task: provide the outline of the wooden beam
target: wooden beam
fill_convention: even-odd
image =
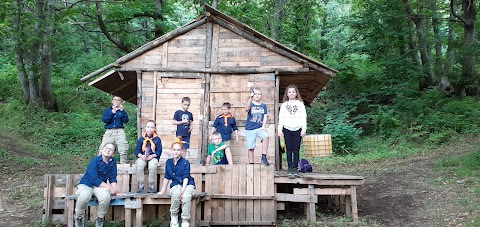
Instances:
[[[233,195],[217,194],[213,194],[208,196],[211,199],[223,199],[242,200],[271,200],[275,199],[275,196],[264,196],[246,195]]]
[[[140,137],[141,135],[141,120],[142,102],[142,72],[140,71],[135,72],[137,73],[137,137]]]
[[[152,72],[156,71],[161,72],[181,72],[198,73],[231,74],[246,74],[269,73],[274,73],[276,70],[280,73],[303,73],[311,71],[307,68],[290,67],[286,68],[240,68],[236,67],[226,68],[227,67],[211,69],[213,68],[160,68],[162,67],[154,68],[128,68],[120,67],[114,69],[117,71],[138,71],[138,70],[146,72]]]
[[[275,81],[274,102],[274,122],[276,126],[277,124],[279,120],[279,114],[280,90],[280,78],[279,76],[275,76]],[[282,157],[282,153],[280,152],[275,152],[275,167],[277,171],[281,169],[282,167],[282,162],[281,164]],[[280,147],[279,142],[277,126],[274,130],[275,133],[273,137],[274,139],[275,147],[275,151],[280,151]],[[275,71],[275,75],[277,75],[278,71]]]
[[[111,63],[107,65],[99,69],[98,69],[95,71],[80,79],[83,83],[84,82],[95,76],[96,76],[101,73],[106,71],[113,67],[113,63]]]
[[[305,209],[307,216],[307,220],[311,222],[316,222],[316,217],[315,204],[314,202],[310,202],[305,204]],[[314,189],[314,185],[308,185],[308,194],[310,197],[314,197],[317,198],[317,197],[314,193],[315,187]]]
[[[308,178],[304,176],[303,178],[297,178],[293,179],[286,177],[277,177],[275,178],[275,182],[276,184],[280,183],[291,184],[305,184],[324,185],[329,185],[327,186],[335,185],[340,185],[338,186],[346,185],[344,186],[351,185],[360,185],[364,184],[364,182],[363,178],[361,179],[320,179]]]
[[[351,189],[349,188],[315,188],[314,193],[316,195],[351,195]],[[305,188],[294,188],[294,194],[308,195],[309,194],[309,190]]]
[[[174,38],[184,34],[193,29],[206,23],[206,18],[201,18],[201,19],[177,29],[158,38],[137,49],[122,57],[116,60],[114,64],[119,65],[139,56],[148,51]]]
[[[295,202],[300,202],[309,203],[311,202],[316,203],[317,201],[317,196],[303,195],[299,195],[284,193],[276,193],[275,196],[276,201]]]
[[[156,116],[157,98],[157,86],[158,72],[156,71],[155,70],[154,75],[153,92],[152,109],[152,113],[153,111],[151,119],[155,121],[155,125],[156,123]]]
[[[246,226],[272,226],[276,223],[275,222],[269,221],[210,221],[209,223],[208,221],[208,226],[241,226],[239,225]]]
[[[207,22],[206,31],[206,45],[205,64],[205,68],[211,68],[212,57],[212,53],[213,27],[213,22]],[[210,17],[206,17],[210,19],[212,18]]]
[[[202,140],[200,152],[197,157],[200,157],[202,163],[206,160],[208,153],[208,141],[209,131],[210,109],[210,89],[211,75],[210,73],[206,73],[205,75],[204,73],[204,93],[203,108],[202,113],[203,111],[202,128]]]

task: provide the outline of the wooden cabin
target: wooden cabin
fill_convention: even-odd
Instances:
[[[138,136],[142,133],[145,122],[153,118],[157,124],[157,132],[164,144],[162,158],[169,158],[169,145],[175,136],[176,126],[171,123],[175,111],[181,108],[181,100],[185,95],[191,98],[191,104],[189,110],[194,116],[193,127],[188,158],[195,163],[202,163],[207,154],[208,136],[215,117],[221,113],[221,106],[225,101],[232,104],[231,111],[237,121],[239,128],[239,142],[232,141],[231,146],[234,163],[248,163],[244,128],[247,115],[244,107],[250,93],[250,87],[259,88],[263,94],[262,101],[267,104],[269,113],[268,130],[271,136],[267,156],[271,163],[279,163],[279,158],[276,154],[278,143],[276,139],[276,125],[279,109],[285,88],[291,84],[297,85],[306,105],[310,104],[331,78],[338,72],[315,60],[293,50],[269,38],[246,25],[206,5],[206,15],[192,22],[148,43],[118,59],[114,62],[84,77],[82,81],[96,78],[88,84],[111,94],[118,94],[127,101],[137,105],[137,118]],[[258,141],[254,160],[259,162],[262,150],[261,145]]]
[[[181,108],[181,98],[187,96],[192,100],[189,111],[193,113],[194,121],[188,158],[192,164],[192,173],[198,186],[196,190],[207,195],[196,211],[198,218],[190,226],[261,225],[276,225],[278,210],[285,210],[290,203],[304,203],[306,219],[312,222],[316,220],[316,206],[319,196],[335,197],[335,204],[343,204],[346,217],[352,217],[353,222],[358,222],[356,187],[364,183],[363,177],[337,174],[307,173],[300,177],[289,178],[285,172],[279,170],[280,158],[276,127],[279,109],[286,87],[291,84],[297,85],[305,103],[309,105],[337,71],[317,61],[291,49],[269,38],[246,25],[206,5],[206,15],[188,24],[150,42],[128,54],[84,77],[81,81],[90,81],[90,85],[109,93],[119,95],[129,102],[137,106],[137,132],[140,137],[146,121],[152,119],[157,122],[157,133],[162,140],[163,147],[162,160],[170,156],[170,145],[175,136],[176,126],[172,124],[174,112]],[[269,113],[268,126],[270,141],[267,155],[272,165],[248,164],[244,127],[247,115],[244,107],[249,96],[251,86],[260,89],[263,95],[262,101],[267,104]],[[231,147],[235,166],[201,166],[207,154],[208,137],[211,127],[224,102],[231,102],[231,110],[239,127],[239,143],[232,140]],[[124,220],[126,226],[142,226],[144,221],[158,219],[169,222],[168,202],[154,194],[120,200],[120,206],[109,209],[107,220]],[[73,194],[80,175],[45,175],[44,218],[59,221],[63,224],[72,225],[73,201],[66,201],[66,196]],[[138,187],[133,164],[119,164],[119,190],[123,192],[134,192]],[[163,175],[164,162],[160,162],[156,186],[160,187]],[[258,140],[254,159],[259,164],[262,148]],[[89,219],[94,220],[94,208],[90,208]]]

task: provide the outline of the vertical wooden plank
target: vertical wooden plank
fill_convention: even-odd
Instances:
[[[156,71],[154,71],[154,75],[153,92],[153,98],[152,111],[153,111],[152,115],[150,119],[155,121],[156,123],[156,118],[157,100],[157,86],[158,74],[160,74]]]
[[[237,175],[233,173],[239,173],[235,170],[237,170],[238,165],[234,165],[232,166],[225,166],[226,171],[225,174],[225,194],[228,195],[237,195],[234,190],[235,186],[239,180],[238,179],[234,179]],[[225,202],[225,221],[229,221],[236,220],[235,217],[236,215],[238,218],[238,206],[235,206],[235,202],[234,201],[230,199],[226,199]],[[236,208],[237,212],[234,212]]]
[[[254,166],[253,181],[254,179],[254,188],[253,186],[254,195],[261,195],[261,187],[262,183],[261,174],[261,164],[253,164]],[[261,221],[261,216],[262,212],[261,201],[259,200],[254,200],[253,205],[254,213],[253,220],[256,221]]]
[[[267,189],[267,195],[274,196],[275,196],[275,177],[275,170],[273,165],[269,165],[267,169],[268,169],[268,173],[266,181]],[[276,216],[277,212],[276,209],[269,209],[270,213],[269,211],[267,218],[269,221],[276,222]],[[274,199],[270,200],[268,200],[268,207],[275,207],[276,204]]]
[[[280,76],[277,75],[275,79],[274,103],[274,108],[273,112],[274,116],[274,125],[278,124],[279,111],[280,93],[279,89],[280,85]],[[275,170],[279,170],[282,169],[281,156],[280,148],[278,138],[278,131],[276,126],[274,130],[275,133],[272,138],[274,138],[274,144],[275,166]]]
[[[74,200],[65,200],[65,208],[64,215],[65,213],[65,218],[67,221],[67,225],[69,226],[73,226],[74,223],[73,222],[74,216],[73,218],[74,206]],[[70,174],[67,176],[66,185],[66,195],[70,195],[74,194],[73,190],[74,186],[74,182],[73,181],[74,175]]]
[[[211,64],[211,68],[217,68],[218,60],[219,41],[220,26],[218,24],[214,24],[213,26],[212,43],[212,51]]]
[[[248,164],[246,164],[246,195],[254,195],[254,165]],[[254,220],[254,211],[255,213],[254,206],[254,200],[246,200],[246,207],[248,208],[246,211],[246,220],[250,221],[253,220]]]
[[[243,165],[238,165],[238,172],[237,170],[238,176],[238,195],[246,195],[247,179],[247,167],[251,164],[241,164]],[[246,202],[248,200],[239,200],[238,203],[238,221],[248,221],[250,220],[246,220],[246,209],[247,211]]]
[[[212,45],[213,27],[213,23],[211,20],[211,16],[209,12],[207,12],[207,21],[208,21],[206,25],[206,43],[205,48],[206,46],[205,57],[205,68],[209,68],[211,67],[212,51]]]
[[[45,180],[46,182],[46,198],[44,199],[45,207],[45,218],[47,219],[51,219],[52,212],[53,206],[53,201],[54,197],[53,193],[54,193],[55,182],[54,175],[47,175]]]
[[[354,223],[358,223],[358,214],[357,203],[356,186],[351,186],[351,199],[352,211],[353,221]]]
[[[208,154],[208,141],[209,129],[208,124],[210,120],[210,90],[211,74],[209,73],[205,73],[204,76],[204,97],[202,113],[203,118],[201,122],[202,131],[201,134],[201,139],[202,143],[201,144],[201,148],[199,154],[197,155],[198,159],[202,162],[199,163],[204,163]]]
[[[204,219],[207,223],[208,222],[212,220],[212,204],[213,200],[211,199],[204,202]],[[213,188],[212,190],[213,184],[213,177],[215,174],[206,173],[205,176],[205,192],[209,195],[213,194]]]
[[[213,176],[212,177],[211,186],[212,184],[212,194],[219,194],[219,181],[218,177],[220,174],[220,168],[219,166],[215,166],[216,170],[216,174]],[[211,213],[212,215],[211,220],[214,221],[219,221],[218,212],[217,210],[219,209],[218,206],[218,199],[212,199],[211,202]]]
[[[138,139],[141,135],[141,115],[142,107],[141,109],[142,103],[142,83],[141,85],[142,79],[142,73],[139,69],[137,72],[136,70],[137,76],[137,137]]]
[[[142,205],[139,207],[141,208],[137,209],[136,210],[135,225],[136,227],[141,226],[143,226],[143,205]],[[137,200],[138,200],[140,204],[142,204],[142,203],[141,198],[137,198]]]
[[[267,184],[268,174],[268,166],[266,166],[260,165],[261,178],[260,193],[263,196],[269,195],[268,193],[268,189],[269,187],[273,187],[273,185],[269,185]],[[261,220],[264,221],[268,221],[268,214],[271,207],[274,207],[268,203],[271,201],[266,200],[262,200],[260,201],[262,213],[261,214]]]
[[[162,52],[163,56],[162,57],[162,68],[168,68],[168,46],[169,42],[165,42],[164,44],[163,42],[162,49],[163,47]]]
[[[219,165],[221,166],[218,166],[219,171],[217,171],[217,177],[219,182],[218,187],[218,194],[220,194],[224,195],[225,193],[225,179],[226,181],[225,172],[225,166],[223,165]],[[220,221],[224,221],[225,219],[225,199],[219,199],[218,203],[218,207],[217,212],[219,222]]]
[[[316,222],[316,216],[315,207],[315,203],[311,202],[310,203],[306,203],[306,208],[307,220],[312,222]],[[314,185],[310,184],[309,183],[308,188],[309,196],[312,198],[316,196],[315,193]]]
[[[346,196],[346,202],[345,200],[346,206],[346,214],[345,212],[346,217],[352,217],[352,210],[351,195],[351,188],[348,190],[350,190],[350,194]]]

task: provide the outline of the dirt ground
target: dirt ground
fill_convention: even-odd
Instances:
[[[426,154],[405,158],[398,158],[384,162],[364,164],[345,168],[343,174],[351,174],[365,176],[365,184],[357,189],[359,216],[364,226],[474,226],[466,224],[476,217],[480,217],[480,211],[473,211],[463,206],[462,201],[480,201],[462,180],[455,180],[455,176],[447,176],[435,169],[435,163],[446,155],[458,155],[472,150],[480,140],[480,139],[450,145]],[[49,173],[81,173],[84,167],[78,165],[86,160],[73,160],[69,163],[60,162],[57,158],[48,157],[37,153],[24,146],[14,138],[0,134],[0,148],[8,152],[0,153],[0,215],[0,226],[22,226],[39,224],[41,219],[43,203],[43,175]],[[323,221],[315,224],[300,221],[292,222],[281,220],[284,216],[279,214],[278,224],[301,226],[322,226]],[[28,161],[23,164],[14,163],[8,160],[17,160],[28,156]],[[330,172],[334,171],[324,170]]]

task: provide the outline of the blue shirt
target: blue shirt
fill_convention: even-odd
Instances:
[[[102,116],[102,121],[106,124],[105,127],[107,129],[124,128],[123,124],[128,122],[129,121],[128,114],[123,110],[117,110],[115,114],[112,113],[112,107],[108,107],[110,108],[105,109]]]
[[[111,183],[117,182],[117,165],[115,159],[110,158],[107,164],[102,159],[102,155],[98,155],[92,159],[88,166],[84,175],[78,184],[84,184],[90,187],[97,187],[103,182],[107,183],[107,179]]]
[[[195,184],[194,180],[190,175],[190,162],[182,157],[181,156],[179,160],[178,160],[176,165],[174,165],[174,159],[172,158],[168,159],[166,162],[165,178],[171,180],[170,188],[174,187],[174,186],[178,185],[182,186],[183,184],[183,179],[188,178],[188,184],[186,185],[191,185],[195,186]]]
[[[162,146],[161,139],[157,136],[152,139],[154,144],[155,144],[155,151],[152,152],[157,155],[156,159],[159,160],[162,153]],[[138,139],[135,152],[135,157],[138,157],[138,154],[143,153],[141,154],[145,154],[144,150],[143,152],[142,149],[143,143],[145,139],[143,136]],[[152,153],[151,146],[150,142],[147,142],[145,151],[146,150],[150,151],[149,152],[148,155],[151,155]]]
[[[218,115],[214,121],[213,126],[215,129],[216,127],[216,131],[220,133],[223,141],[227,141],[231,140],[232,135],[231,135],[233,131],[238,130],[238,129],[235,118],[231,117],[227,118],[227,124],[225,127],[225,120],[226,119],[219,117],[223,115]]]
[[[245,130],[252,130],[260,128],[263,126],[263,122],[264,116],[268,114],[267,107],[263,102],[259,105],[257,105],[253,103],[251,103],[251,107],[248,113],[245,128]]]
[[[177,121],[182,121],[184,120],[193,121],[193,114],[190,112],[189,111],[177,110],[174,115],[173,119]],[[176,136],[190,136],[191,133],[187,131],[190,129],[190,123],[185,123],[187,124],[183,124],[177,125]]]

